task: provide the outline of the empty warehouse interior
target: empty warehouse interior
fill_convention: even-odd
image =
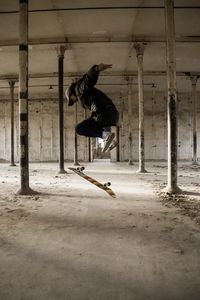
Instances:
[[[200,121],[200,1],[196,0],[58,0],[0,0],[0,7],[0,300],[181,300],[200,300],[200,174]],[[93,66],[99,73],[94,87],[111,98],[119,114],[118,123],[108,129],[115,135],[116,145],[112,150],[102,151],[105,143],[99,136],[91,137],[81,135],[76,132],[77,125],[91,117],[92,109],[81,105],[80,97],[74,105],[69,105],[66,96],[72,83],[81,80]],[[101,64],[109,64],[109,68],[99,72]]]

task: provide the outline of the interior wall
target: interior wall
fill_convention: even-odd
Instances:
[[[54,100],[39,100],[29,101],[29,161],[57,161],[59,157],[58,120],[58,101]],[[10,134],[11,129],[10,124],[10,105],[9,100],[0,101],[0,160],[10,160],[10,139],[11,141]],[[74,107],[68,108],[64,104],[64,110],[65,122],[64,133],[65,159],[71,161],[74,159],[74,137],[75,115]],[[18,104],[15,100],[14,140],[15,146],[15,161],[19,161],[19,131],[18,108]],[[80,160],[87,160],[87,139],[81,136],[78,140],[78,156]],[[82,120],[84,117],[84,113],[83,109],[79,108],[78,113],[78,120]]]
[[[40,100],[34,100],[29,102],[29,161],[57,161],[59,149],[58,130],[58,100]],[[144,93],[145,105],[144,106],[145,120],[145,158],[149,160],[167,160],[167,99],[165,93],[159,92],[154,94],[152,93]],[[186,159],[191,160],[192,156],[192,103],[190,93],[178,93],[178,159]],[[10,160],[10,100],[2,100],[0,103],[0,160]],[[122,97],[118,106],[120,113],[120,160],[125,161],[129,159],[128,129],[129,125],[127,101],[127,97]],[[65,159],[71,161],[74,159],[74,137],[75,115],[75,107],[70,107],[64,106],[65,122],[64,134],[65,152]],[[133,125],[133,159],[138,161],[138,104],[137,95],[135,92],[132,97],[133,109],[133,115],[132,119]],[[78,160],[83,161],[88,161],[88,139],[78,136]],[[15,161],[19,160],[19,152],[18,148],[19,142],[18,109],[18,104],[15,100]],[[85,118],[85,112],[79,104],[78,109],[78,123]],[[199,145],[200,135],[200,123],[197,124],[197,139]],[[200,94],[197,95],[198,121],[200,112],[199,102]],[[111,154],[111,158],[114,162],[115,157]],[[200,156],[199,146],[197,156]]]
[[[167,160],[167,94],[163,92],[149,93],[144,93],[144,111],[145,119],[144,123],[145,145],[145,159],[150,160]],[[192,111],[192,102],[190,93],[177,93],[178,134],[178,159],[183,160],[183,159],[190,160],[192,159],[193,147],[193,135],[192,124],[193,120]],[[120,160],[124,161],[129,159],[129,153],[128,130],[129,126],[128,111],[127,105],[122,104],[124,112],[120,114],[120,146],[121,150],[120,155]],[[138,140],[139,138],[138,129],[139,131],[138,106],[137,94],[136,93],[132,95],[133,111],[133,116],[132,120],[133,124],[133,131],[132,135],[133,141],[133,159],[138,161],[138,149],[139,145]],[[197,140],[199,144],[200,135],[199,131],[200,127],[200,123],[198,123],[200,112],[200,108],[199,101],[200,95],[198,92],[197,97]],[[200,157],[200,147],[197,150],[197,156]],[[114,161],[116,157],[112,157]]]

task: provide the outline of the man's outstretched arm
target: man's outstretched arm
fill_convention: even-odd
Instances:
[[[76,94],[78,95],[82,95],[86,92],[91,88],[94,87],[97,82],[98,78],[100,72],[112,67],[112,64],[104,64],[102,63],[98,65],[95,65],[92,67],[90,69],[77,83],[76,90]]]
[[[102,63],[96,66],[99,72],[103,71],[109,68],[112,68],[112,64],[104,64]]]

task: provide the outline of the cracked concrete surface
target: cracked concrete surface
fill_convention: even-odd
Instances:
[[[15,194],[19,187],[19,167],[11,167],[6,164],[1,164],[0,181],[0,300],[27,300],[31,299],[44,300],[66,299],[73,300],[101,300],[109,299],[122,300],[142,300],[146,299],[159,300],[178,300],[199,299],[200,293],[199,279],[200,275],[200,228],[198,222],[198,214],[194,216],[178,205],[179,201],[167,198],[167,202],[160,196],[161,188],[165,186],[167,178],[167,172],[166,163],[147,162],[146,167],[149,172],[144,174],[136,174],[137,164],[130,166],[125,163],[112,163],[105,161],[98,161],[85,165],[87,174],[102,182],[111,180],[113,189],[117,195],[116,199],[111,198],[103,191],[70,171],[65,175],[58,175],[58,165],[54,163],[39,163],[30,164],[30,186],[40,194],[32,196],[20,196]],[[192,201],[198,204],[200,200],[199,175],[197,171],[191,168],[189,164],[184,163],[179,166],[179,186],[189,194],[183,196],[186,203]],[[66,168],[72,165],[66,164]]]

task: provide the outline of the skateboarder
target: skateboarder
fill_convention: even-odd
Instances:
[[[110,132],[110,126],[116,126],[117,122],[118,122],[119,114],[115,106],[112,101],[108,96],[98,89],[94,87],[97,82],[100,72],[112,67],[112,64],[105,64],[101,64],[92,66],[88,72],[80,79],[72,83],[66,91],[66,96],[68,105],[71,106],[76,102],[79,101],[83,107],[89,109],[91,112],[91,116],[87,119],[76,125],[76,130],[77,134],[89,137],[98,137],[104,139],[104,144],[103,153],[110,147],[115,145],[111,145],[116,134]]]

